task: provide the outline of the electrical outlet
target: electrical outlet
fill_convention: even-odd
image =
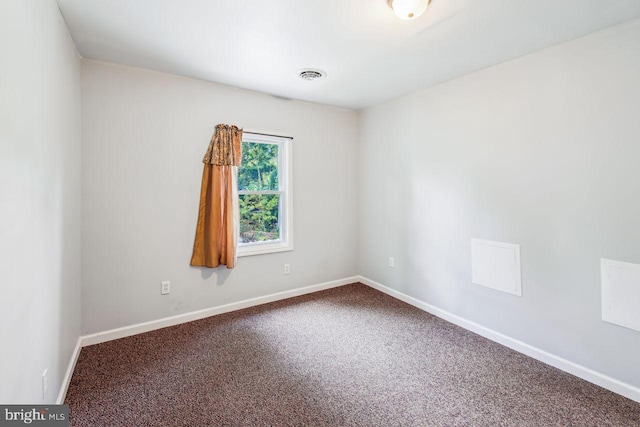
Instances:
[[[42,378],[42,399],[45,400],[46,398],[46,394],[48,390],[48,369],[46,369],[43,371]]]
[[[389,266],[390,268],[394,268],[395,266],[395,261],[393,257],[390,257],[389,260]]]
[[[161,283],[161,295],[170,294],[171,290],[171,285],[170,281],[164,281],[162,282]]]
[[[290,274],[290,264],[284,264],[284,274],[286,275]]]

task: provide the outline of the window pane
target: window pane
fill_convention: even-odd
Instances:
[[[278,150],[279,146],[275,144],[259,143],[255,143],[242,141],[242,163],[239,168],[238,177],[238,190],[259,191],[271,190],[276,191],[279,189],[278,180]]]
[[[260,242],[278,240],[280,237],[280,233],[278,217],[279,213],[280,195],[276,194],[266,195],[239,195],[240,217],[240,243]]]

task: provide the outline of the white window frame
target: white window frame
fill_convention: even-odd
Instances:
[[[238,195],[249,194],[280,194],[279,213],[279,222],[280,238],[274,241],[243,243],[238,243],[238,257],[266,254],[293,250],[293,207],[291,191],[292,187],[292,163],[291,148],[292,138],[254,133],[250,132],[243,132],[242,141],[257,143],[272,144],[278,145],[278,179],[279,189],[276,191],[254,191],[238,190]]]

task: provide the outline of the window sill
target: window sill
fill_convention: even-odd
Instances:
[[[243,257],[266,254],[282,252],[289,251],[293,251],[293,245],[284,243],[267,243],[263,244],[255,244],[243,246],[238,245],[238,258]]]

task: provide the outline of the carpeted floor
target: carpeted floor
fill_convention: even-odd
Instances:
[[[83,348],[66,397],[72,426],[441,426],[640,426],[640,404],[610,392],[492,342],[363,285],[355,284]]]

